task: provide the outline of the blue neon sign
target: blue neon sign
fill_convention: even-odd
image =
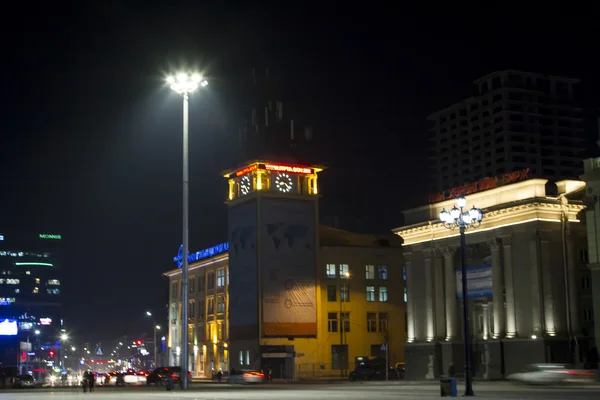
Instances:
[[[188,263],[191,263],[220,254],[227,252],[229,248],[228,242],[224,242],[206,249],[195,252],[188,255]],[[177,256],[172,259],[177,263],[178,268],[181,268],[182,264],[183,256],[183,245],[181,245]]]

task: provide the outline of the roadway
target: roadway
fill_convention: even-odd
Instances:
[[[151,400],[156,399],[190,399],[273,400],[335,399],[352,400],[384,399],[417,400],[440,398],[439,386],[428,383],[412,383],[406,382],[396,383],[372,382],[360,383],[349,383],[322,384],[316,383],[287,384],[275,383],[263,385],[239,386],[224,384],[193,384],[187,392],[176,390],[170,393],[161,387],[151,387],[99,388],[91,395],[95,399]],[[474,388],[476,398],[505,400],[514,399],[577,400],[600,398],[600,385],[595,385],[584,388],[545,388],[516,386],[502,381],[501,383],[475,383]],[[45,397],[52,399],[89,399],[90,394],[84,394],[79,388],[40,388],[27,390],[0,390],[0,400],[18,400],[39,399]],[[460,384],[458,396],[462,397]]]

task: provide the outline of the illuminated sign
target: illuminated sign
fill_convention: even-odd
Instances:
[[[235,173],[235,176],[238,177],[242,175],[244,175],[257,169],[258,167],[258,165],[257,164],[253,164],[240,170]]]
[[[0,336],[14,336],[18,334],[18,330],[17,321],[13,320],[6,319],[2,322],[0,322]]]
[[[429,195],[429,202],[434,203],[443,201],[494,188],[504,185],[524,180],[528,178],[529,168],[508,173],[494,177],[488,177],[476,182],[466,184],[462,186],[452,188],[446,191]]]
[[[10,298],[0,297],[0,306],[4,306],[9,305],[15,302],[15,298]]]
[[[220,254],[228,251],[229,247],[228,241],[206,249],[195,252],[188,255],[188,263],[194,262]],[[174,259],[180,269],[182,264],[183,256],[183,245],[181,245],[178,254]]]
[[[269,164],[265,164],[264,169],[271,171],[284,172],[288,173],[303,174],[310,174],[314,173],[312,168],[298,166],[284,165]]]
[[[62,238],[60,234],[46,234],[42,233],[38,235],[40,239],[46,239],[61,240]]]
[[[40,325],[48,326],[52,324],[52,319],[50,318],[40,318],[39,323],[40,321]]]

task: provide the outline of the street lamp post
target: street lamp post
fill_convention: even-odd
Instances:
[[[199,74],[180,73],[175,76],[170,76],[166,79],[171,89],[183,96],[183,217],[183,241],[182,271],[181,295],[182,303],[182,311],[180,327],[181,335],[181,388],[187,391],[188,385],[188,362],[189,358],[188,349],[188,264],[189,245],[188,241],[189,237],[188,220],[189,204],[189,164],[188,160],[189,150],[189,122],[188,118],[189,110],[188,102],[190,94],[194,92],[200,87],[206,86],[209,83]]]
[[[153,358],[154,368],[158,368],[157,349],[157,330],[160,330],[160,326],[156,324],[156,320],[153,318],[153,329],[154,333],[153,344]],[[146,311],[146,315],[150,317],[153,317],[153,316],[152,312],[148,311]]]
[[[59,366],[61,369],[61,374],[64,365],[63,354],[62,350],[63,344],[64,343],[69,339],[68,335],[66,333],[62,333],[60,336],[59,356]]]
[[[483,214],[482,210],[474,207],[465,212],[466,204],[466,199],[462,196],[457,199],[457,206],[453,207],[449,212],[444,209],[440,212],[439,217],[446,228],[451,229],[459,228],[460,236],[461,263],[462,283],[463,316],[464,328],[465,364],[465,396],[474,396],[472,385],[471,348],[470,323],[468,304],[467,275],[466,264],[466,248],[465,231],[469,228],[475,228],[479,226],[483,218]]]

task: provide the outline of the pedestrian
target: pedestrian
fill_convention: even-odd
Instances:
[[[89,383],[89,389],[90,393],[94,392],[95,380],[95,376],[93,372],[91,370],[88,375]]]
[[[222,378],[223,374],[221,369],[220,369],[217,374],[217,377],[218,383],[221,383]]]
[[[87,374],[88,376],[88,371],[85,371],[82,376],[81,382],[84,394],[85,393],[87,393],[89,380]]]

